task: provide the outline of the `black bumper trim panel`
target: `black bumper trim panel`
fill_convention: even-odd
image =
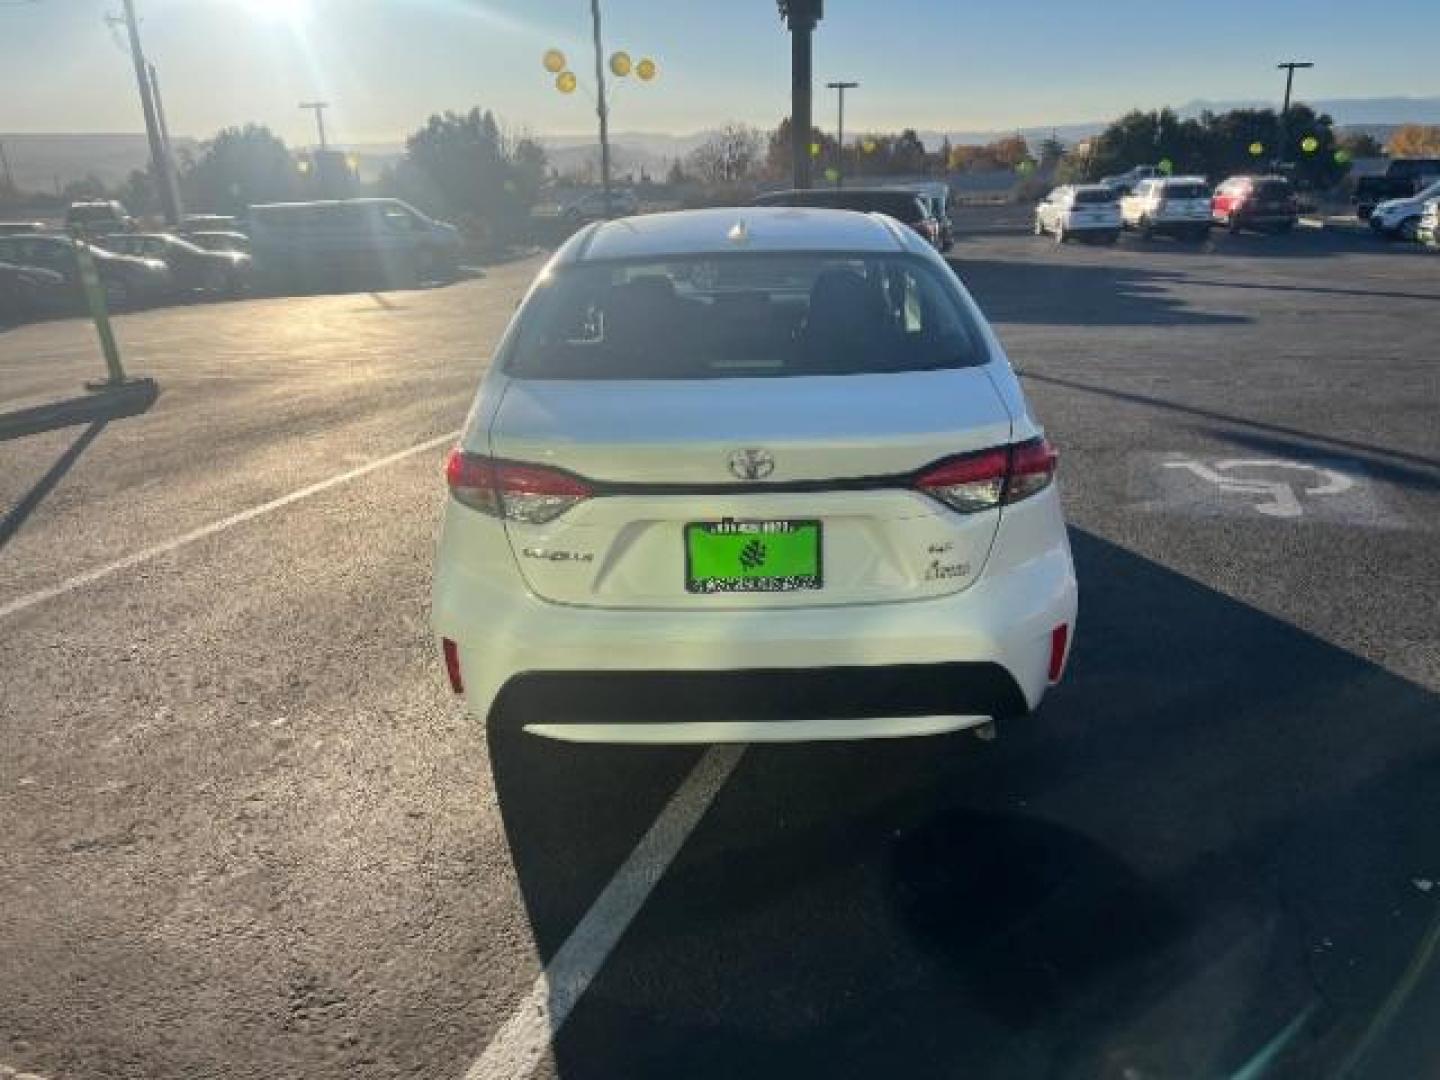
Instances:
[[[792,720],[941,715],[986,715],[1003,720],[1029,712],[1022,690],[1007,670],[992,661],[932,664],[709,671],[547,671],[523,673],[509,680],[498,697],[490,715],[507,723],[628,723],[745,721],[780,722]]]

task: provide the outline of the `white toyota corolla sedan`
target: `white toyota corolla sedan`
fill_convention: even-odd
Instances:
[[[1030,712],[1062,674],[1074,635],[1077,587],[1055,478],[1057,459],[985,317],[941,257],[922,238],[889,217],[834,210],[748,207],[660,214],[594,224],[574,235],[540,273],[504,336],[445,472],[449,491],[434,577],[433,620],[450,680],[475,716],[560,740],[647,743],[776,741],[910,736],[954,731]]]

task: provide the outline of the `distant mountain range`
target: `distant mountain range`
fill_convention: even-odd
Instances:
[[[143,133],[0,133],[16,183],[24,190],[47,190],[92,174],[110,186],[122,182],[131,170],[145,167],[149,153]],[[1382,139],[1393,127],[1407,123],[1440,124],[1440,96],[1301,100],[1332,117],[1339,126],[1362,129]],[[636,131],[614,132],[611,143],[617,169],[622,173],[643,170],[661,176],[673,160],[683,157],[709,138],[711,131],[703,130],[685,134]],[[594,138],[587,135],[542,136],[553,166],[563,173],[575,171],[599,156]],[[1098,134],[1105,126],[1104,120],[1021,127],[1018,133],[1034,142],[1054,134],[1067,143]],[[953,145],[986,143],[1017,133],[1014,128],[983,130],[919,130],[918,134],[927,147],[936,147],[947,137]],[[404,152],[399,142],[362,144],[347,148],[360,155],[362,175],[372,175]],[[1175,107],[1182,117],[1194,117],[1206,110],[1221,112],[1234,108],[1275,107],[1276,101],[1248,100],[1194,100]],[[200,144],[195,138],[175,138],[176,149],[196,150]]]

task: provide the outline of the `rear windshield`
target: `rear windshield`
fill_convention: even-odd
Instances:
[[[505,368],[513,377],[539,379],[696,379],[865,374],[964,367],[985,363],[989,356],[980,332],[940,271],[914,257],[817,254],[801,255],[732,255],[580,265],[561,270],[528,302]]]
[[[1165,186],[1163,193],[1166,198],[1175,199],[1198,199],[1209,198],[1211,192],[1205,185],[1197,183],[1170,183]]]
[[[1081,189],[1074,192],[1074,203],[1079,204],[1106,204],[1116,202],[1115,195],[1107,189]]]

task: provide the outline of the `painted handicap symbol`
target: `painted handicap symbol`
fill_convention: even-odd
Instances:
[[[1300,495],[1317,496],[1341,494],[1355,487],[1353,479],[1333,469],[1297,461],[1278,459],[1229,459],[1215,462],[1212,467],[1195,460],[1176,460],[1163,462],[1166,468],[1184,469],[1224,491],[1265,497],[1265,501],[1255,505],[1253,509],[1264,515],[1280,518],[1298,518],[1304,513]],[[1296,487],[1301,481],[1268,480],[1227,475],[1233,470],[1258,470],[1277,469],[1309,473],[1308,486]]]

